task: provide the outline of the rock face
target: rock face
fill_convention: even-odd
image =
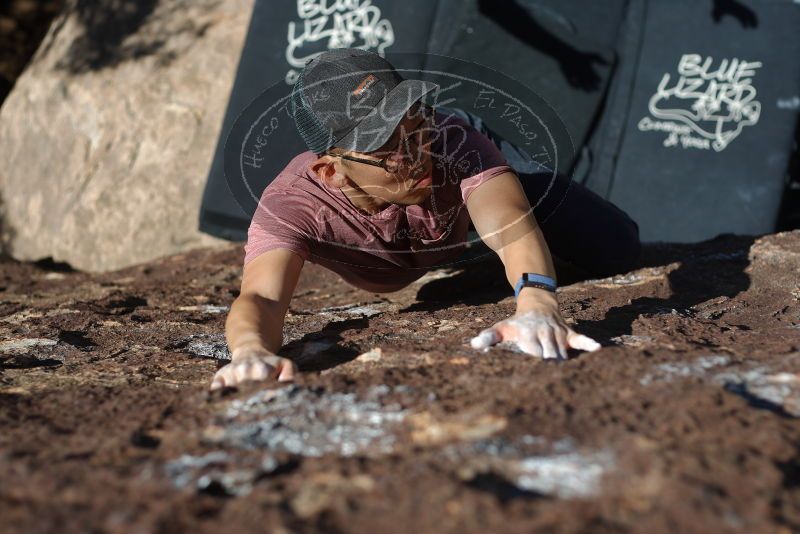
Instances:
[[[596,532],[792,532],[800,530],[800,291],[800,230],[757,238],[727,235],[695,245],[646,245],[639,269],[598,280],[570,280],[559,272],[559,303],[566,322],[604,345],[600,351],[574,354],[568,361],[544,361],[498,345],[485,352],[470,348],[470,337],[514,312],[513,293],[495,256],[433,272],[395,294],[372,294],[349,287],[334,274],[310,263],[304,268],[286,319],[281,354],[297,362],[300,373],[293,384],[248,384],[237,392],[207,395],[211,376],[227,357],[223,325],[238,288],[243,251],[240,245],[199,249],[108,273],[52,272],[32,263],[0,262],[0,530],[13,532],[86,531],[263,531],[408,532]]]
[[[252,8],[252,0],[151,0],[145,1],[105,0],[98,2],[72,1],[55,20],[33,59],[0,109],[0,208],[3,251],[17,259],[34,260],[49,256],[83,270],[100,271],[123,267],[198,246],[216,244],[220,241],[197,231],[197,212]]]

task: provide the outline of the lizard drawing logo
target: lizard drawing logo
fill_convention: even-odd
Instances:
[[[744,127],[756,124],[760,118],[761,107],[753,81],[757,69],[762,66],[762,62],[746,61],[738,58],[722,59],[715,68],[712,56],[704,58],[698,54],[684,54],[678,64],[678,76],[673,82],[670,73],[664,73],[655,93],[649,100],[648,108],[650,115],[641,119],[638,124],[639,131],[662,131],[667,133],[663,146],[679,146],[683,148],[712,149],[719,152],[725,149],[742,131]]]

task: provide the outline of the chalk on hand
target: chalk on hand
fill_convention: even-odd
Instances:
[[[579,334],[572,339],[571,345],[575,348],[582,350],[589,351],[594,351],[598,350],[603,347],[598,343],[585,335]]]
[[[482,332],[477,336],[472,338],[470,342],[472,348],[477,349],[484,349],[497,342],[496,333],[492,330],[487,330]]]

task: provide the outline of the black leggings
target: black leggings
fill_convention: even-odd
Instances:
[[[560,175],[554,179],[552,174],[530,174],[518,173],[521,182],[554,260],[570,263],[588,276],[603,277],[626,272],[635,268],[641,251],[638,224],[619,208],[587,188]],[[470,231],[475,229],[470,222]]]

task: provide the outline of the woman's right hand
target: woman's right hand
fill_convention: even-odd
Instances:
[[[231,362],[218,370],[214,376],[210,386],[211,391],[224,387],[233,387],[247,380],[267,380],[292,381],[297,370],[293,361],[276,355],[263,348],[239,348],[233,352]]]

